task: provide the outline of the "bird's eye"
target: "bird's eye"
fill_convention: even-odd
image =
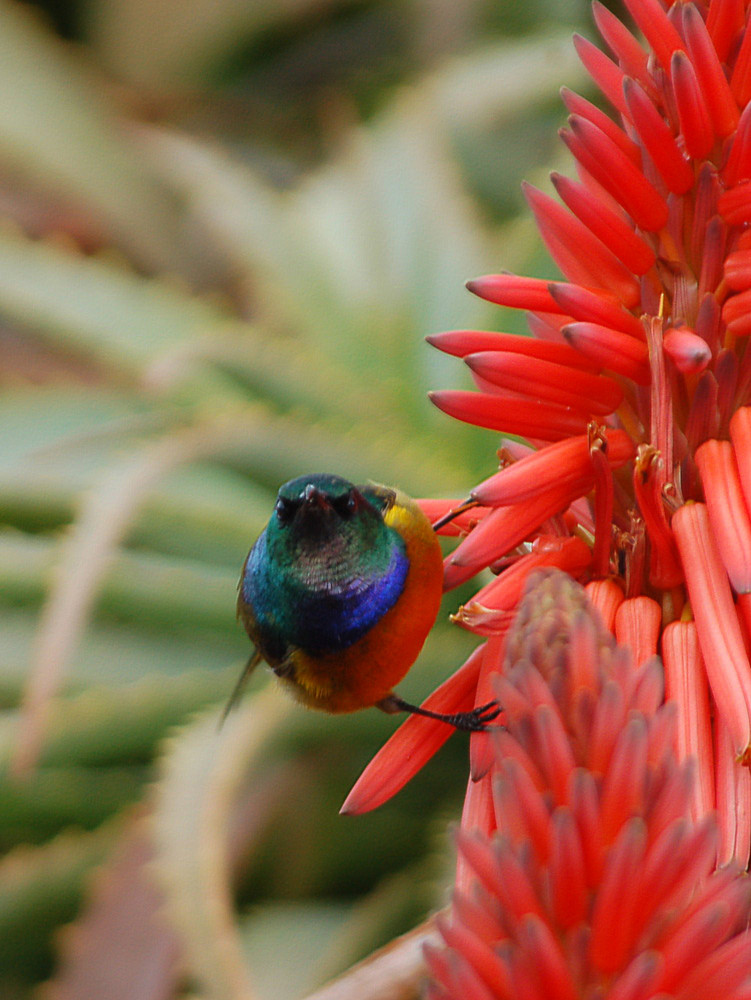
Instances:
[[[292,520],[298,505],[293,501],[279,495],[276,502],[275,507],[276,517],[281,525],[286,525]]]
[[[350,491],[333,501],[332,505],[337,513],[344,519],[348,519],[354,514],[358,507],[358,498],[355,490]]]

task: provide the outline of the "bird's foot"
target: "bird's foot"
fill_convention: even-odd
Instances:
[[[501,713],[502,708],[495,700],[469,711],[449,714],[434,712],[406,702],[397,695],[393,693],[377,703],[377,707],[389,714],[405,712],[441,721],[459,730],[470,732],[481,732],[490,728],[490,724]]]

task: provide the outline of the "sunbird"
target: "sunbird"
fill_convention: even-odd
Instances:
[[[263,659],[298,702],[329,713],[343,713],[374,706],[388,713],[408,712],[442,720],[458,729],[480,731],[501,712],[495,701],[469,712],[438,714],[406,702],[392,690],[414,663],[437,616],[442,593],[443,564],[439,542],[431,524],[415,501],[399,490],[374,483],[355,485],[336,475],[317,473],[295,478],[280,487],[271,519],[247,555],[238,587],[237,613],[255,647],[225,709],[225,717],[237,700],[250,673]]]

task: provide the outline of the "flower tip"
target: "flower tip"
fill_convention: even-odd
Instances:
[[[369,811],[366,809],[360,809],[353,794],[354,788],[349,794],[340,808],[339,815],[344,816],[352,816],[357,815],[362,812]]]
[[[692,330],[686,327],[678,327],[668,331],[663,340],[663,349],[673,361],[679,371],[685,374],[699,373],[705,369],[712,357],[712,352],[707,342]]]
[[[425,336],[424,339],[431,347],[448,354],[459,354],[463,337],[465,331],[448,330],[446,331],[435,332]]]
[[[473,294],[485,300],[501,305],[514,304],[504,301],[508,292],[507,285],[514,277],[507,272],[502,271],[498,273],[483,275],[465,282],[465,287]]]
[[[350,790],[339,810],[341,816],[359,816],[375,810],[399,791],[412,775],[404,767],[399,747],[403,740],[403,735],[398,728],[368,765]],[[427,754],[426,760],[439,748],[435,747],[432,752]],[[397,748],[396,752],[392,749],[396,742]]]

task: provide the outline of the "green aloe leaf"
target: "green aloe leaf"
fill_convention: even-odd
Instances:
[[[0,88],[6,97],[0,104],[0,162],[38,188],[71,203],[88,215],[94,228],[105,228],[141,262],[150,266],[171,266],[179,257],[181,218],[178,200],[141,159],[136,149],[127,143],[111,109],[102,97],[102,86],[65,47],[50,34],[27,7],[4,0],[0,6]]]
[[[276,325],[296,330],[306,342],[346,365],[361,385],[379,383],[383,405],[400,413],[411,400],[398,395],[405,384],[428,387],[424,370],[441,364],[423,345],[420,337],[445,325],[478,321],[488,310],[462,290],[463,278],[489,256],[483,236],[446,152],[415,129],[416,116],[393,114],[379,126],[357,132],[345,154],[289,192],[276,192],[245,168],[193,140],[173,134],[152,134],[150,146],[165,170],[188,194],[201,221],[223,243],[230,258],[254,279],[264,311]]]
[[[106,825],[92,832],[66,831],[48,843],[38,846],[19,846],[0,859],[0,979],[38,975],[39,969],[49,965],[51,955],[51,935],[57,926],[72,919],[80,902],[86,878],[103,859],[117,834],[117,823]]]
[[[119,76],[159,85],[181,83],[195,86],[226,52],[234,50],[240,37],[248,43],[254,38],[279,28],[284,30],[297,19],[316,9],[317,0],[256,0],[249,4],[226,0],[146,0],[134,6],[126,0],[101,0],[96,5],[87,5],[82,14],[102,58]]]
[[[226,311],[181,289],[173,280],[144,278],[104,257],[89,257],[52,243],[30,239],[19,232],[6,227],[0,229],[0,314],[7,320],[46,336],[51,343],[72,350],[119,373],[120,377],[143,375],[148,365],[157,361],[163,353],[194,338],[224,333],[241,324]],[[200,383],[192,383],[192,391],[209,397],[212,392],[228,393],[229,385],[202,371]]]
[[[4,429],[4,446],[0,451],[0,520],[33,530],[42,530],[68,523],[76,513],[82,492],[92,489],[105,470],[122,461],[125,449],[138,447],[169,423],[169,414],[124,394],[99,388],[73,391],[57,387],[32,393],[6,392],[0,399],[0,422]],[[163,551],[235,565],[263,525],[273,504],[274,492],[219,464],[203,461],[165,471],[164,477],[154,482],[130,538],[134,544],[150,546]]]
[[[155,863],[167,898],[168,911],[178,931],[189,971],[211,1000],[238,1000],[253,997],[252,976],[246,965],[233,907],[230,883],[231,861],[227,832],[231,829],[233,812],[238,805],[250,769],[259,768],[291,707],[277,691],[270,689],[248,699],[218,732],[215,712],[200,717],[193,724],[173,738],[166,751],[155,796],[154,832],[157,851]]]
[[[219,447],[226,437],[226,427],[191,428],[175,432],[149,444],[110,467],[96,489],[86,495],[81,512],[64,544],[54,584],[44,605],[22,711],[15,767],[21,770],[31,767],[39,754],[50,701],[60,688],[65,671],[83,633],[99,589],[117,552],[117,548],[133,522],[142,503],[155,484],[172,468],[203,456]]]
[[[66,694],[100,686],[121,687],[151,674],[161,677],[178,678],[184,673],[187,681],[199,674],[206,678],[206,684],[216,684],[217,699],[228,693],[232,683],[232,672],[239,670],[249,647],[247,637],[239,624],[233,623],[231,631],[224,633],[209,628],[196,630],[189,627],[190,615],[171,625],[162,621],[157,629],[144,622],[142,616],[135,615],[129,624],[97,620],[89,625],[71,665],[64,688]],[[26,676],[38,625],[38,614],[34,609],[0,607],[0,629],[3,639],[0,649],[0,705],[17,706]]]
[[[154,671],[130,684],[93,686],[76,695],[57,699],[53,705],[40,765],[46,767],[96,766],[100,767],[149,762],[153,758],[157,745],[171,727],[182,724],[197,711],[214,704],[215,725],[219,718],[221,705],[226,701],[240,667],[239,663],[222,671],[192,670],[173,676]],[[0,712],[0,770],[6,772],[17,737],[18,713],[14,711]]]
[[[237,582],[245,553],[239,556],[235,569],[141,551],[119,550],[115,555],[103,583],[99,608],[109,616],[145,626],[182,627],[187,631],[205,629],[233,634],[236,630],[234,609]],[[0,573],[5,599],[20,603],[37,603],[42,599],[59,563],[59,545],[45,537],[0,531]]]
[[[7,850],[17,843],[42,843],[68,827],[93,829],[137,799],[142,791],[149,772],[143,767],[47,767],[39,768],[23,782],[10,778],[6,770],[0,767],[0,850]]]
[[[343,932],[351,915],[352,907],[350,903],[335,901],[295,901],[272,903],[256,907],[242,918],[240,931],[249,966],[253,970],[255,987],[260,1000],[297,1000],[321,982],[318,972],[322,958],[329,950],[332,940]],[[274,962],[268,960],[270,955],[274,956]]]
[[[162,898],[149,867],[153,854],[146,809],[142,808],[131,817],[111,854],[98,870],[80,916],[64,930],[55,976],[42,987],[44,1000],[98,1000],[105,996],[110,1000],[160,1000],[173,993],[179,981],[178,948],[175,936],[161,916]]]

